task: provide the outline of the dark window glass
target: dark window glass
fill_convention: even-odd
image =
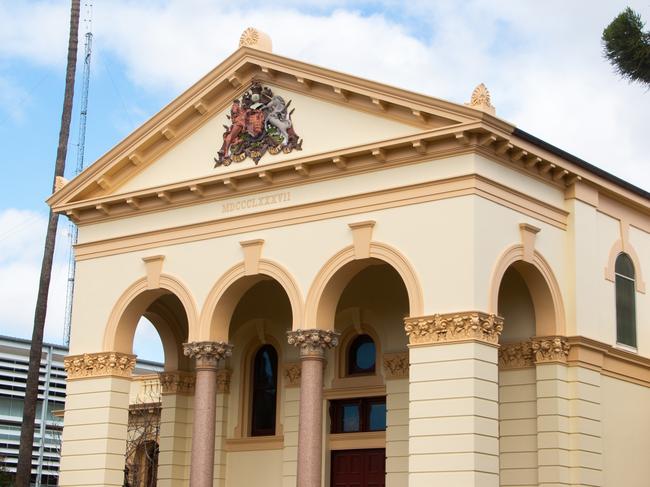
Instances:
[[[627,254],[621,253],[617,258],[615,265],[616,310],[617,340],[618,343],[636,347],[635,288],[635,283],[634,279],[635,275],[633,263]]]
[[[384,399],[380,402],[370,403],[368,407],[368,431],[382,431],[386,429],[386,404]]]
[[[386,404],[385,397],[373,397],[367,398],[330,401],[331,433],[345,433],[375,431],[382,431],[386,429]]]
[[[341,428],[342,432],[357,432],[361,430],[361,422],[360,409],[359,404],[344,404],[341,409]]]
[[[369,374],[375,372],[376,352],[375,344],[370,336],[365,334],[357,336],[350,346],[348,353],[348,374]]]
[[[266,345],[259,349],[255,356],[253,366],[252,416],[251,436],[266,436],[275,434],[276,409],[277,389],[277,353],[271,345]]]

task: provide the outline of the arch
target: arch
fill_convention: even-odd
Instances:
[[[197,308],[195,301],[187,287],[179,279],[167,274],[161,274],[158,288],[150,290],[146,277],[140,278],[127,288],[118,299],[112,310],[104,332],[103,351],[114,351],[132,354],[133,339],[138,320],[142,316],[149,318],[159,334],[162,342],[165,355],[165,369],[170,370],[177,369],[183,358],[179,352],[181,343],[184,337],[179,336],[179,331],[172,327],[170,321],[171,311],[161,303],[155,303],[160,297],[170,294],[175,296],[180,302],[187,318],[188,336],[197,326]]]
[[[334,329],[336,306],[341,293],[351,278],[367,265],[368,259],[356,259],[353,245],[343,249],[329,259],[316,275],[308,293],[305,309],[305,318],[304,323],[298,323],[304,328]],[[423,314],[423,293],[414,269],[405,256],[392,247],[382,243],[370,242],[369,258],[379,260],[391,266],[400,276],[407,291],[410,316],[419,316]]]
[[[611,248],[609,253],[607,265],[605,268],[605,278],[610,281],[615,283],[615,264],[618,257],[622,252],[629,256],[633,263],[636,275],[635,280],[636,291],[645,294],[645,283],[643,279],[641,263],[633,246],[628,242],[623,243],[623,239],[618,239]]]
[[[302,296],[294,278],[281,265],[266,259],[259,259],[259,273],[253,275],[247,274],[244,262],[239,263],[228,270],[214,285],[207,297],[200,317],[198,331],[194,336],[190,328],[190,341],[212,340],[217,341],[228,341],[230,320],[239,301],[247,290],[266,277],[270,277],[278,282],[285,291],[290,302],[292,313],[292,327],[296,328],[301,321],[303,306]]]
[[[524,246],[519,243],[506,249],[497,261],[493,270],[488,299],[490,313],[498,313],[498,297],[501,281],[507,269],[512,265],[518,265],[517,269],[527,284],[535,309],[536,331],[537,336],[554,335],[566,335],[566,324],[564,306],[559,285],[549,264],[539,252],[534,251],[532,261],[526,261],[524,257]]]

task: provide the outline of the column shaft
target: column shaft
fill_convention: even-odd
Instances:
[[[194,418],[192,442],[190,476],[190,487],[212,487],[213,481],[215,450],[216,401],[218,368],[218,361],[232,354],[232,346],[226,343],[218,342],[194,342],[184,344],[184,354],[196,360],[196,377],[194,407]]]
[[[305,357],[302,361],[302,368],[300,398],[299,435],[297,482],[298,487],[311,487],[320,485],[321,481],[322,457],[322,408],[323,396],[322,392],[323,382],[323,358]]]
[[[301,363],[301,388],[300,392],[298,448],[297,487],[317,487],[321,485],[322,467],[322,434],[323,378],[324,354],[326,349],[335,347],[338,343],[338,333],[324,330],[297,330],[288,333],[288,343],[300,347]]]

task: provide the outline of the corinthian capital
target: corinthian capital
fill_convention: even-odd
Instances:
[[[546,337],[535,337],[530,340],[536,363],[553,362],[566,362],[569,352],[570,345],[569,345],[567,337],[561,336],[550,336]]]
[[[438,314],[430,316],[405,319],[405,331],[411,344],[422,344],[444,342],[453,342],[471,340],[477,340],[496,344],[503,328],[503,319],[497,315],[471,311],[462,313]]]
[[[288,343],[300,348],[301,357],[310,356],[323,357],[325,349],[333,348],[338,345],[339,333],[334,331],[314,329],[308,330],[298,330],[287,332],[288,339]]]
[[[225,342],[211,342],[205,341],[203,342],[192,342],[183,344],[184,355],[191,358],[195,359],[197,368],[216,368],[219,361],[231,356],[233,346]]]
[[[69,356],[64,359],[64,367],[67,373],[67,380],[80,378],[108,376],[130,377],[136,363],[136,359],[135,355],[121,353],[119,352],[100,352],[80,355],[73,355]]]

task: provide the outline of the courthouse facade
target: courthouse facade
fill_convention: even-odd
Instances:
[[[79,224],[76,283],[61,460],[60,486],[121,486],[124,482],[129,392],[133,379],[132,341],[142,315],[158,329],[164,349],[157,484],[161,486],[289,487],[342,486],[647,486],[650,473],[650,305],[644,278],[650,271],[650,194],[538,139],[496,116],[487,89],[479,84],[466,105],[456,104],[277,56],[264,33],[249,29],[232,55],[71,182],[61,181],[49,205]]]

